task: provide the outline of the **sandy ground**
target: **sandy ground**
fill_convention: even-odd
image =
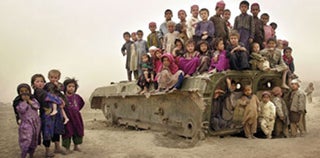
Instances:
[[[303,137],[284,139],[258,139],[250,140],[240,137],[227,137],[223,138],[215,137],[207,137],[204,141],[195,142],[192,140],[170,135],[166,137],[163,132],[145,131],[139,131],[127,129],[120,127],[114,127],[106,123],[100,110],[91,110],[88,105],[82,112],[85,124],[85,133],[84,142],[82,146],[82,152],[74,152],[68,155],[64,155],[56,154],[56,158],[122,158],[150,158],[177,157],[181,158],[208,157],[228,157],[232,158],[243,157],[253,157],[268,158],[273,157],[277,158],[281,157],[288,158],[313,158],[320,157],[320,128],[319,124],[320,120],[320,97],[315,97],[313,103],[307,105],[307,123],[308,133]],[[13,111],[10,104],[2,105],[0,107],[0,158],[15,158],[19,157],[20,151],[18,144],[18,127],[15,123]],[[38,146],[34,157],[43,157],[44,153],[44,146]]]

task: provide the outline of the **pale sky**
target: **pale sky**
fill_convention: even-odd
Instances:
[[[112,81],[126,80],[125,59],[121,54],[120,49],[123,43],[122,34],[126,31],[132,32],[142,28],[145,34],[144,38],[149,34],[148,25],[149,21],[155,21],[158,26],[164,21],[164,9],[173,9],[173,20],[178,23],[177,12],[181,9],[185,9],[190,19],[190,5],[197,4],[202,8],[208,8],[212,17],[214,13],[214,8],[217,1],[207,0],[118,0],[114,1],[103,0],[0,0],[0,89],[0,102],[11,102],[17,94],[16,89],[17,85],[24,82],[30,84],[31,76],[36,73],[42,73],[46,78],[49,69],[59,69],[62,73],[61,82],[67,77],[74,77],[79,80],[80,87],[78,93],[88,100],[95,88],[107,85]],[[288,40],[290,45],[293,49],[293,54],[295,58],[296,72],[302,80],[317,80],[320,76],[319,71],[316,70],[319,65],[318,53],[319,39],[318,40],[320,22],[319,18],[320,12],[320,1],[314,0],[279,0],[275,1],[265,0],[259,0],[253,1],[249,0],[250,4],[257,1],[261,8],[260,14],[265,12],[270,15],[270,22],[278,23],[277,38]],[[234,0],[225,0],[226,7],[232,11],[231,22],[240,12],[238,8],[240,1]]]

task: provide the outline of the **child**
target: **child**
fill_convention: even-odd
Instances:
[[[149,86],[152,81],[153,83],[154,77],[153,68],[153,64],[152,64],[150,56],[146,54],[143,54],[142,56],[142,60],[141,67],[142,73],[139,78],[137,83],[140,88],[143,89],[138,93],[143,94],[147,92],[148,92]]]
[[[308,103],[312,103],[312,94],[314,90],[314,87],[312,82],[310,82],[306,88],[305,91],[308,101]]]
[[[272,101],[275,105],[276,107],[276,114],[275,127],[274,132],[276,137],[277,137],[283,136],[287,138],[289,137],[289,131],[288,127],[290,123],[289,120],[289,114],[286,103],[282,97],[283,93],[281,88],[277,86],[272,89],[272,93],[274,97],[273,97]]]
[[[141,67],[140,67],[142,62],[141,59],[142,59],[142,55],[147,53],[148,52],[148,48],[147,43],[144,39],[143,41],[143,32],[142,30],[138,30],[137,33],[137,41],[135,43],[138,56],[138,75],[140,76],[142,74]]]
[[[260,48],[264,48],[263,41],[264,43],[264,25],[262,20],[258,18],[258,15],[260,11],[260,7],[258,3],[253,3],[251,6],[251,12],[253,16],[253,21],[255,26],[255,30],[254,37],[253,41],[259,44]]]
[[[262,71],[268,71],[270,70],[270,66],[268,65],[270,65],[268,60],[260,54],[260,44],[256,42],[252,43],[252,51],[250,55],[251,58],[250,63],[252,67],[253,70],[257,70],[258,69]]]
[[[167,92],[170,90],[174,91],[172,90],[180,89],[184,78],[184,74],[183,71],[179,70],[178,66],[174,63],[174,60],[172,55],[168,53],[162,55],[161,59],[162,65],[157,75],[158,87],[157,92],[159,92],[163,91]]]
[[[175,30],[179,32],[179,39],[180,37],[183,41],[187,41],[189,39],[187,34],[187,30],[186,15],[187,17],[185,10],[179,10],[178,13],[178,18],[180,19],[180,23],[177,24]]]
[[[192,16],[187,23],[187,34],[189,39],[194,39],[195,31],[195,27],[196,29],[197,24],[199,21],[198,17],[199,11],[199,6],[197,5],[193,5],[191,6],[191,10],[190,12]]]
[[[225,3],[222,1],[218,1],[220,2],[217,2],[215,10],[216,12],[216,14],[210,18],[210,21],[212,21],[214,25],[214,30],[215,30],[214,34],[215,38],[221,38],[225,41],[223,42],[227,42],[229,35],[229,31],[226,25],[226,23],[224,19],[222,17],[223,12],[225,7]]]
[[[68,78],[63,83],[64,87],[65,87],[64,91],[66,98],[67,101],[69,105],[65,107],[67,114],[70,119],[68,123],[65,126],[66,131],[65,132],[62,136],[62,146],[66,148],[69,152],[70,150],[71,139],[73,140],[74,144],[74,150],[77,151],[81,151],[79,147],[79,145],[83,143],[82,142],[84,134],[84,129],[83,120],[80,112],[82,108],[83,108],[85,103],[80,95],[76,94],[76,92],[78,88],[78,84],[76,80]]]
[[[168,21],[167,24],[168,33],[166,33],[163,39],[163,49],[165,50],[164,53],[172,53],[172,52],[174,48],[174,43],[176,38],[178,38],[179,34],[176,30],[175,32],[175,23],[172,21]]]
[[[269,19],[269,15],[267,13],[263,13],[260,18],[261,18],[262,22],[263,22],[264,34],[264,47],[266,47],[266,42],[269,40],[267,39],[274,38],[276,37],[273,35],[275,35],[274,31],[270,25],[268,25]]]
[[[299,89],[300,87],[300,81],[296,79],[295,79],[291,81],[291,87],[292,91],[290,95],[290,101],[289,105],[290,109],[289,108],[290,114],[290,121],[291,135],[292,137],[296,137],[297,136],[298,128],[300,132],[300,136],[303,136],[306,131],[306,124],[305,120],[306,110],[306,99],[305,95],[303,91]]]
[[[179,59],[184,56],[185,50],[184,45],[181,39],[176,39],[175,42],[175,47],[172,52],[172,54],[175,60],[175,62],[178,66],[179,62]]]
[[[229,69],[229,59],[227,57],[227,53],[224,47],[224,42],[222,38],[218,38],[214,40],[214,46],[215,50],[212,56],[211,62],[209,70],[209,73],[211,73],[215,71],[218,72],[224,71],[228,69]]]
[[[55,95],[61,99],[65,101],[67,101],[66,100],[65,96],[60,92],[62,92],[64,88],[62,84],[59,81],[61,74],[59,70],[51,69],[48,74],[48,78],[50,82],[46,84],[44,88],[45,90],[53,95]],[[64,124],[66,124],[69,120],[63,108],[59,107],[61,108],[61,112],[64,119]],[[55,104],[53,104],[53,112],[50,114],[53,115],[52,113],[55,112],[56,115],[57,111],[57,105]],[[67,103],[66,105],[68,106]]]
[[[173,16],[172,10],[168,9],[166,9],[164,13],[165,21],[166,22],[163,22],[160,26],[160,40],[163,41],[163,37],[168,33],[167,25],[168,27],[167,22],[168,24],[169,20],[170,22]]]
[[[255,32],[255,28],[253,19],[251,15],[247,14],[247,12],[249,8],[249,2],[248,2],[244,0],[240,2],[239,8],[241,12],[241,14],[235,18],[234,25],[234,29],[238,31],[239,33],[239,37],[240,37],[239,41],[244,44],[245,47],[248,51],[249,49],[249,43],[250,45],[253,41],[254,36]]]
[[[275,119],[276,115],[276,109],[274,104],[270,101],[271,95],[269,92],[266,91],[262,93],[262,101],[260,105],[261,110],[260,112],[259,123],[260,121],[260,126],[262,130],[269,140],[270,139],[272,138],[272,132],[274,128]]]
[[[252,94],[252,89],[250,85],[245,85],[243,91],[243,95],[239,100],[238,98],[236,108],[244,108],[243,112],[244,111],[242,120],[242,124],[244,129],[245,135],[247,138],[252,139],[256,138],[254,135],[255,132],[256,134],[257,127],[257,123],[259,107],[259,101],[258,97],[254,94]]]
[[[36,74],[32,76],[31,81],[32,88],[34,89],[34,96],[36,100],[40,103],[40,109],[41,127],[43,142],[44,147],[45,145],[45,156],[48,157],[52,157],[55,155],[50,151],[50,147],[51,141],[54,142],[55,146],[55,153],[59,153],[66,154],[66,153],[60,146],[60,135],[64,133],[64,126],[61,114],[61,111],[59,107],[57,115],[51,116],[50,113],[52,110],[52,104],[56,104],[62,107],[61,108],[65,107],[65,103],[60,99],[56,96],[52,95],[49,93],[43,90],[45,82],[45,77],[41,74]]]
[[[147,45],[150,49],[151,46],[154,46],[158,48],[161,48],[162,44],[161,46],[160,38],[161,36],[159,31],[156,31],[157,26],[155,22],[150,22],[149,25],[149,30],[151,31],[149,35],[147,37]]]
[[[277,40],[276,31],[278,25],[274,22],[271,22],[270,25],[272,27],[274,34],[274,38],[276,38]]]
[[[225,20],[227,28],[228,28],[229,34],[233,28],[230,22],[229,21],[229,20],[231,16],[231,11],[229,9],[225,9],[223,12],[223,16],[222,14],[224,20]]]
[[[231,32],[229,37],[230,39],[230,44],[227,48],[227,56],[229,59],[230,69],[233,70],[245,70],[250,68],[249,64],[248,59],[249,61],[249,55],[246,48],[240,43],[239,42],[240,35],[236,31],[232,31],[234,32]]]
[[[282,72],[282,79],[283,83],[282,84],[282,88],[289,88],[286,83],[287,79],[287,74],[289,70],[287,66],[284,62],[282,56],[281,58],[281,53],[279,49],[276,49],[276,41],[274,38],[270,38],[267,42],[267,47],[260,52],[262,56],[266,57],[270,64],[270,70],[273,71]]]
[[[197,72],[201,74],[208,71],[210,66],[211,52],[209,49],[209,45],[207,41],[203,40],[201,40],[198,45],[199,49],[199,56],[200,64],[197,70]]]
[[[292,55],[292,48],[290,47],[286,47],[283,51],[283,57],[282,55],[283,60],[287,66],[288,66],[291,73],[292,74],[294,74],[295,68],[294,63],[294,59]]]
[[[211,42],[214,37],[215,30],[214,29],[214,25],[212,21],[208,20],[209,12],[209,10],[205,8],[204,8],[200,10],[200,16],[202,20],[202,21],[199,22],[196,27],[195,32],[196,39],[195,42],[197,42],[201,40],[205,40],[209,43],[211,43]]]
[[[131,36],[129,32],[125,32],[123,33],[123,37],[125,41],[125,42],[122,47],[121,50],[123,56],[126,56],[126,64],[125,66],[127,71],[127,75],[128,81],[132,81],[132,72],[134,73],[135,79],[137,79],[138,73],[137,64],[137,60],[133,60],[137,57],[135,50],[135,46],[131,46],[134,45],[134,44],[135,43],[130,40]],[[131,52],[132,49],[135,52]],[[131,48],[133,47],[134,49]]]
[[[21,158],[26,158],[26,157],[29,152],[29,156],[32,157],[38,144],[38,142],[40,131],[40,125],[41,127],[40,119],[38,115],[38,111],[40,107],[39,103],[38,102],[31,94],[31,87],[27,84],[23,83],[23,84],[18,85],[17,90],[19,96],[16,98],[19,98],[18,105],[16,106],[16,110],[18,114],[21,121],[19,125],[19,143],[21,151]]]
[[[195,51],[195,42],[192,40],[188,40],[186,43],[186,52],[184,56],[185,57],[180,58],[179,63],[179,68],[184,72],[185,76],[185,77],[189,77],[193,75],[196,71],[199,65],[199,52]]]

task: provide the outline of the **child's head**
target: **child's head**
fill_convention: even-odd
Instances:
[[[149,25],[149,29],[151,32],[155,32],[157,27],[155,22],[150,22]]]
[[[292,48],[290,47],[286,47],[283,51],[283,52],[286,57],[291,57],[292,55]]]
[[[269,15],[267,13],[263,13],[260,17],[260,18],[265,26],[266,24],[267,26],[267,24],[269,21]]]
[[[36,74],[32,76],[31,81],[31,85],[33,89],[38,89],[36,88],[43,89],[45,82],[46,82],[44,76],[41,74]]]
[[[130,37],[131,37],[129,32],[124,32],[123,35],[124,40],[126,41],[130,41]]]
[[[209,45],[207,41],[203,40],[201,40],[198,44],[200,51],[200,52],[204,53],[208,51],[209,47]]]
[[[219,51],[223,51],[224,49],[224,43],[222,38],[216,38],[214,41],[214,48]]]
[[[257,17],[260,11],[260,7],[258,3],[253,3],[251,6],[251,12],[254,17]]]
[[[283,40],[282,43],[283,44],[283,48],[287,48],[289,46],[289,42],[287,40]]]
[[[218,15],[222,15],[225,8],[225,3],[222,1],[218,1],[216,4],[215,11],[216,9],[216,14]]]
[[[241,1],[239,7],[240,10],[242,14],[246,13],[248,11],[250,3],[249,5],[249,2],[244,0],[245,1]]]
[[[183,43],[181,39],[177,38],[174,43],[176,48],[178,48],[180,50],[184,49],[183,48]]]
[[[239,33],[235,30],[234,30],[230,33],[229,38],[230,42],[232,46],[237,46],[238,44],[239,39],[240,37]]]
[[[243,91],[244,95],[249,96],[253,95],[252,94],[252,89],[251,85],[245,85]]]
[[[277,44],[277,42],[275,38],[269,38],[267,41],[267,47],[271,49],[275,49]]]
[[[206,21],[208,18],[209,14],[209,10],[206,8],[202,8],[200,11],[200,16],[203,21]]]
[[[26,101],[29,100],[29,99],[31,95],[31,88],[28,84],[24,83],[20,84],[19,84],[17,88],[17,92],[19,96],[20,96],[22,100]]]
[[[173,15],[172,12],[172,10],[168,9],[166,9],[164,13],[164,18],[165,16],[166,21],[170,21]]]
[[[150,61],[150,56],[147,54],[142,54],[141,58],[142,62],[146,63]]]
[[[259,53],[260,49],[260,47],[259,43],[255,42],[253,42],[252,45],[252,52]]]
[[[229,9],[225,9],[223,13],[223,18],[227,20],[229,20],[231,16],[231,11]]]
[[[283,40],[279,39],[277,41],[277,48],[281,49],[285,48],[283,46]]]
[[[63,82],[64,88],[65,86],[64,93],[67,94],[72,94],[76,93],[77,90],[79,86],[78,85],[77,80],[76,80],[73,78],[68,78]]]
[[[154,57],[155,55],[156,50],[158,50],[158,48],[154,46],[150,46],[152,47],[149,47],[149,51],[150,55]]]
[[[272,94],[277,97],[281,97],[282,95],[282,89],[278,86],[274,87],[272,90]]]
[[[273,29],[274,30],[278,29],[277,28],[277,24],[275,22],[271,22],[270,25]]]
[[[155,55],[157,59],[161,59],[162,54],[161,49],[157,49],[155,52]]]
[[[138,30],[137,33],[137,35],[138,39],[142,39],[143,37],[143,31],[142,30]]]
[[[290,86],[293,91],[295,91],[299,89],[300,85],[300,81],[297,79],[293,79],[291,82]]]
[[[181,21],[185,21],[185,20],[187,16],[186,12],[184,11],[186,10],[179,10],[178,13],[178,17]]]
[[[270,101],[271,95],[268,91],[264,91],[262,94],[262,100],[265,104],[266,103]]]
[[[194,18],[197,18],[199,13],[199,6],[197,5],[192,5],[191,7],[191,11],[190,12]]]
[[[137,41],[137,36],[136,32],[132,32],[131,35],[131,37],[133,41]]]
[[[48,78],[51,83],[55,83],[59,81],[61,74],[61,72],[60,71],[56,69],[53,69],[49,71],[48,74]]]
[[[57,87],[54,83],[50,82],[46,84],[45,85],[43,89],[48,92],[52,94],[56,94],[57,88]]]
[[[192,39],[188,39],[190,40],[187,40],[185,45],[186,45],[187,52],[192,53],[194,52],[195,47],[195,43]]]
[[[170,65],[170,60],[168,56],[162,56],[161,59],[161,61],[164,67],[169,67]]]
[[[168,20],[167,25],[168,32],[173,33],[175,30],[175,23],[173,21],[169,21]]]

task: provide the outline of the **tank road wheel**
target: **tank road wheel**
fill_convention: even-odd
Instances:
[[[113,118],[111,110],[110,105],[105,105],[107,104],[103,105],[103,106],[102,110],[105,117],[107,121],[107,122],[112,123],[113,123]]]
[[[197,136],[198,132],[198,128],[197,130],[198,126],[197,128],[196,125],[192,119],[188,119],[188,120],[185,125],[186,132],[187,132],[186,134],[190,136],[191,138],[195,138],[193,137]]]

